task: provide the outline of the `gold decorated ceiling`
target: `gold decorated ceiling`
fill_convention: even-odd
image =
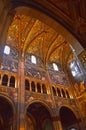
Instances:
[[[40,21],[30,16],[20,15],[15,15],[15,16],[11,25],[9,28],[8,32],[7,41],[6,41],[8,45],[15,47],[18,51],[18,52],[21,51],[24,53],[25,56],[26,53],[33,54],[36,56],[40,57],[41,59],[44,63],[51,62],[62,62],[62,57],[64,49],[65,51],[64,47],[67,43],[63,37],[54,30],[47,25]],[[66,46],[67,49],[67,44]]]

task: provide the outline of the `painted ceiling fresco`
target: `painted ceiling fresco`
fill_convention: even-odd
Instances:
[[[21,51],[25,54],[24,55],[28,53],[31,54],[33,54],[38,57],[42,60],[44,64],[47,64],[49,62],[60,62],[60,65],[62,61],[61,59],[62,55],[62,51],[65,44],[67,43],[63,37],[54,30],[47,25],[40,21],[30,16],[20,15],[15,15],[15,16],[11,25],[8,31],[8,34],[6,43],[11,46],[15,47],[18,51],[18,52]]]

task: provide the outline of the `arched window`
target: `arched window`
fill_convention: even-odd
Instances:
[[[37,92],[41,93],[41,87],[39,83],[37,83]]]
[[[35,84],[32,80],[31,84],[31,88],[34,93],[35,91]]]
[[[31,57],[31,62],[34,64],[36,64],[36,58],[33,54]]]
[[[15,77],[13,76],[11,76],[10,81],[10,87],[14,87],[15,89]]]
[[[58,71],[58,67],[56,63],[53,63],[53,69],[56,71]]]
[[[81,73],[80,66],[79,68],[79,63],[76,61],[78,60],[74,61],[73,60],[70,64],[70,67],[72,75],[75,77]]]
[[[42,89],[43,93],[47,94],[46,86],[43,84],[42,85]]]
[[[6,45],[5,44],[4,50],[4,54],[9,55],[10,53],[10,47]]]
[[[63,97],[66,97],[65,94],[64,90],[62,88],[62,93]]]
[[[53,93],[55,97],[56,95],[56,91],[54,87],[52,87]]]
[[[66,90],[67,99],[68,98],[70,98],[68,91]]]
[[[28,80],[26,78],[25,81],[25,88],[26,90],[30,90],[30,85]]]
[[[61,94],[59,88],[57,88],[57,92],[59,97],[61,97]]]
[[[2,79],[2,85],[7,86],[8,82],[8,75],[5,74]]]

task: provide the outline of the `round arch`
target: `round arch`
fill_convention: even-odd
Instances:
[[[15,118],[16,114],[16,110],[14,102],[10,99],[11,98],[6,95],[1,93],[0,94],[0,107],[1,105],[0,110],[0,122],[3,122],[0,124],[0,128],[2,129],[13,130],[15,127],[16,119],[15,121],[16,116]]]
[[[53,113],[51,109],[48,104],[40,100],[34,100],[29,103],[27,103],[25,110],[25,114],[27,110],[27,109],[31,104],[35,103],[39,103],[43,105],[49,112],[52,117],[53,115]]]
[[[37,100],[38,101],[34,101],[29,104],[26,111],[26,116],[28,121],[26,122],[26,126],[27,130],[29,128],[36,129],[34,130],[39,129],[45,130],[46,129],[53,130],[53,128],[52,117],[48,107],[46,104]]]
[[[69,105],[63,104],[65,105],[60,105],[58,109],[58,115],[59,113],[61,108],[64,107],[68,108],[69,109],[73,112],[77,119],[78,118],[80,117],[79,113],[77,113],[73,107]]]
[[[78,118],[78,117],[75,111],[71,108],[67,106],[61,106],[59,110],[59,114],[62,126],[63,129],[66,130],[72,130],[70,129],[74,128],[74,130],[76,130],[80,129]]]
[[[21,14],[33,16],[33,17],[38,19],[51,27],[64,37],[69,44],[70,44],[71,48],[72,49],[76,51],[76,55],[80,54],[83,50],[83,48],[80,43],[69,31],[70,30],[68,30],[62,26],[62,25],[57,22],[59,21],[56,21],[47,15],[43,13],[41,12],[43,11],[37,11],[39,10],[26,6],[18,6],[20,7],[16,7],[15,10],[17,14]]]

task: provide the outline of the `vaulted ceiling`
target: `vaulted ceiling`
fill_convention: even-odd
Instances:
[[[25,54],[24,55],[28,53],[28,54],[32,54],[38,57],[46,64],[48,62],[61,62],[62,52],[63,54],[63,49],[67,50],[67,52],[70,51],[69,46],[68,44],[67,46],[67,42],[62,35],[58,34],[58,32],[57,32],[51,28],[47,25],[37,19],[34,18],[30,16],[22,15],[15,15],[15,16],[11,25],[9,28],[8,33],[7,39],[6,43],[11,46],[15,48],[16,48],[17,51],[21,51]]]
[[[42,0],[44,1],[38,0],[33,0],[35,1],[31,0],[10,0],[14,8],[20,6],[27,6],[35,8],[45,13],[51,17],[53,18],[60,23],[72,33],[80,42],[83,46],[85,49],[86,47],[86,1],[84,0]]]
[[[24,10],[21,11],[16,9],[14,18],[12,23],[8,31],[7,42],[7,44],[11,44],[10,45],[15,47],[18,51],[23,50],[21,51],[25,54],[24,55],[27,53],[33,54],[41,58],[45,65],[48,62],[60,62],[60,64],[64,64],[68,57],[68,56],[68,55],[72,55],[71,50],[68,43],[63,36],[49,26],[47,25],[43,22],[35,17],[36,16],[27,15],[27,10],[24,15]],[[73,34],[79,41],[84,48],[86,48],[86,35],[85,37],[86,31],[86,17],[85,13],[86,9],[85,7],[86,3],[85,0],[42,0],[44,1],[37,0],[31,1],[33,0],[8,0],[10,1],[12,5],[12,9],[15,9],[15,8],[24,6],[28,7],[32,7],[46,14],[51,17],[58,22]],[[44,20],[47,21],[47,19]],[[73,57],[71,56],[69,56],[69,57]],[[62,58],[63,56],[64,58],[64,59]]]

